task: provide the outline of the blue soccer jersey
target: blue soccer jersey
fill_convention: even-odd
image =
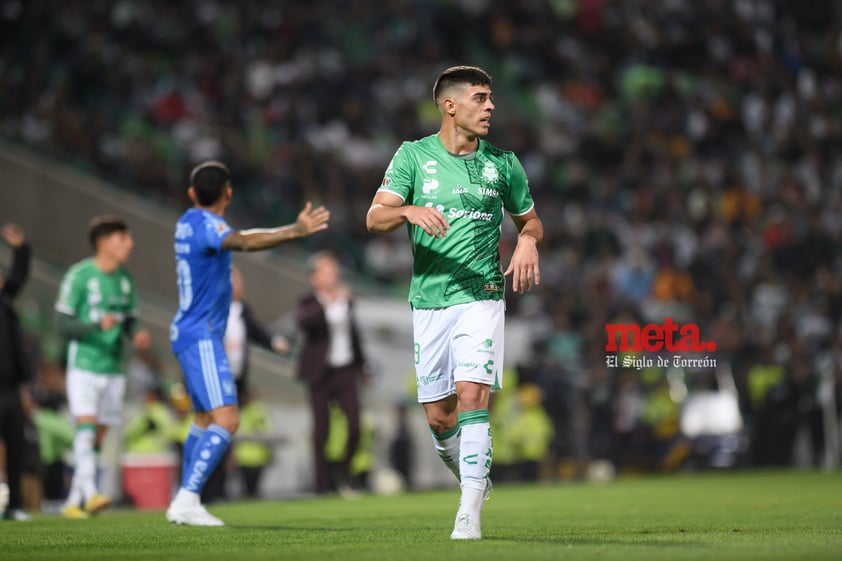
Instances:
[[[233,231],[223,218],[207,210],[193,208],[185,212],[177,223],[174,243],[179,300],[179,309],[171,325],[171,343],[173,352],[177,355],[189,346],[202,340],[224,338],[232,295],[231,279],[232,255],[230,251],[222,249],[222,241]]]

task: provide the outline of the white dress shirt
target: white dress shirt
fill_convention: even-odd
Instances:
[[[235,380],[239,380],[243,374],[243,370],[248,343],[245,322],[242,315],[243,311],[243,303],[240,301],[232,301],[229,310],[229,314],[227,326],[224,338],[224,345],[226,350],[231,371]]]
[[[335,368],[347,366],[354,360],[351,333],[351,319],[349,302],[345,299],[339,299],[327,304],[320,300],[324,308],[327,322],[330,342],[328,347],[327,360],[328,366]]]

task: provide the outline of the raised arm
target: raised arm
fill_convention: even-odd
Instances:
[[[0,230],[0,236],[9,244],[13,251],[13,260],[11,270],[6,278],[0,281],[0,292],[4,293],[10,298],[14,298],[23,287],[28,277],[30,268],[31,254],[29,246],[26,242],[24,233],[22,229],[16,225],[12,224],[4,224]]]
[[[390,192],[377,192],[374,197],[370,208],[366,216],[366,225],[368,230],[373,233],[385,233],[392,232],[403,224],[408,223],[419,226],[428,234],[437,238],[446,236],[446,231],[450,228],[450,224],[442,213],[433,207],[423,207],[403,204],[402,198]]]
[[[264,229],[254,229],[235,231],[226,236],[222,243],[222,248],[227,250],[244,251],[254,251],[272,248],[286,241],[310,235],[328,228],[328,222],[330,215],[329,211],[322,206],[313,209],[312,203],[308,202],[299,214],[295,223],[276,228]]]

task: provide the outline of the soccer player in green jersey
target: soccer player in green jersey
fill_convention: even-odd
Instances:
[[[413,312],[414,351],[419,402],[423,404],[438,455],[459,479],[462,493],[451,539],[481,539],[480,509],[492,486],[488,477],[492,460],[492,442],[488,414],[489,392],[502,384],[505,276],[512,276],[512,290],[521,294],[540,281],[537,245],[543,238],[543,227],[534,207],[523,168],[514,153],[496,148],[481,138],[487,136],[494,108],[490,76],[478,67],[459,66],[446,69],[437,79],[432,92],[442,118],[439,133],[400,146],[389,165],[365,219],[370,232],[388,233],[406,223],[413,248],[414,264],[409,296]],[[504,211],[510,215],[520,235],[507,269],[502,271],[498,247]]]
[[[70,492],[61,513],[67,518],[86,518],[107,508],[112,500],[99,492],[96,483],[97,455],[108,426],[120,423],[126,382],[122,364],[124,336],[131,336],[135,349],[142,350],[148,348],[150,341],[149,334],[138,324],[136,294],[132,278],[123,266],[130,256],[133,248],[133,239],[125,222],[116,216],[100,216],[91,221],[88,232],[94,255],[73,265],[63,279],[55,306],[57,330],[69,340],[67,362],[66,385],[69,409],[76,426],[73,449],[75,467]]]

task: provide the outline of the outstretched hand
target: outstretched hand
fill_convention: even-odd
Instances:
[[[296,221],[296,228],[302,236],[307,236],[320,231],[324,230],[328,228],[328,221],[330,217],[330,212],[323,206],[313,208],[312,203],[308,201],[305,206],[299,214]]]

